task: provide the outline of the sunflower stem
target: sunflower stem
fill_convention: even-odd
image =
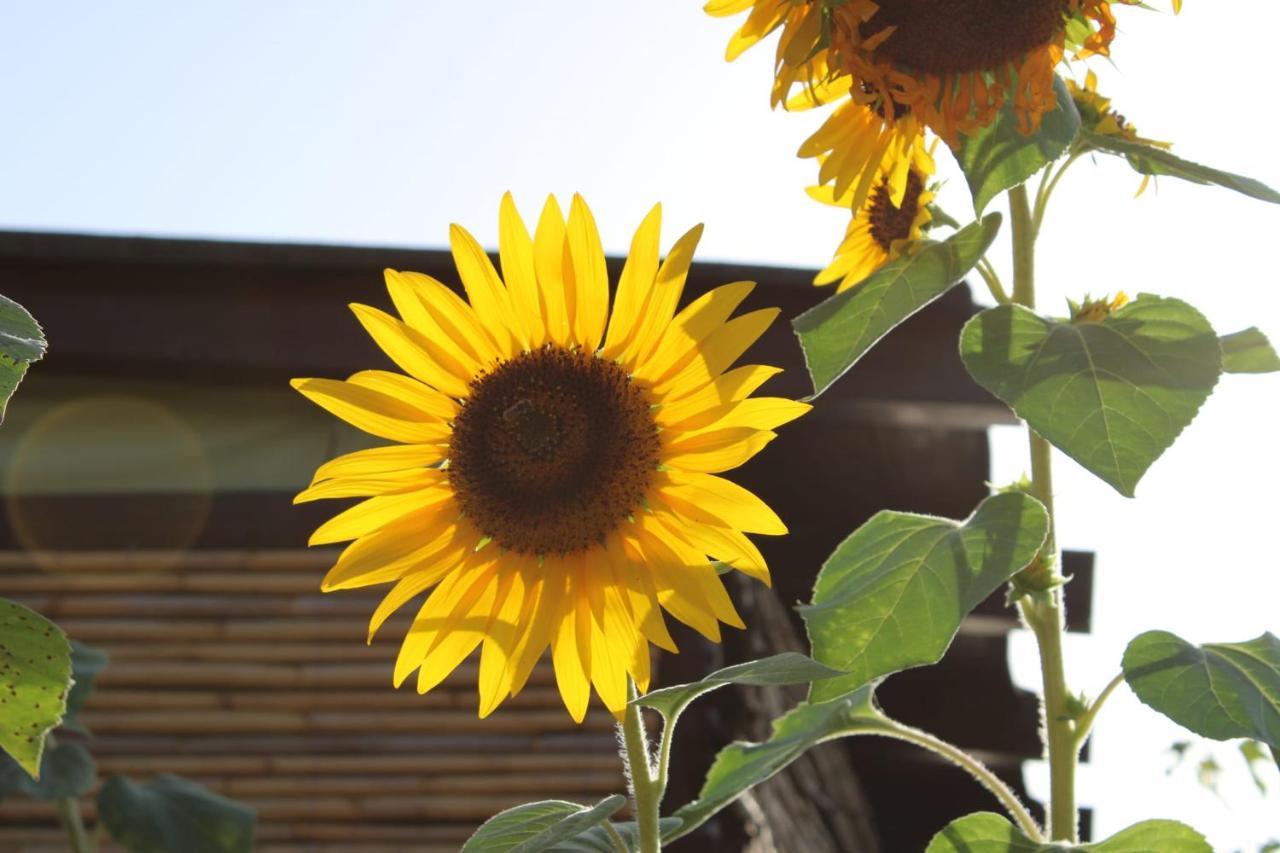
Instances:
[[[72,796],[55,801],[55,808],[61,823],[68,837],[68,849],[73,853],[93,853],[93,848],[83,822],[78,800]]]
[[[995,268],[987,258],[983,257],[978,261],[976,268],[986,284],[993,298],[998,305],[1008,304],[1011,300],[1006,291]]]
[[[639,696],[634,683],[629,683],[629,701],[625,711],[622,725],[625,756],[633,801],[638,833],[639,853],[657,853],[662,849],[659,825],[659,810],[662,797],[665,773],[655,773],[640,706],[634,701]]]
[[[1040,230],[1050,197],[1061,179],[1071,166],[1086,152],[1086,148],[1077,148],[1070,154],[1057,171],[1053,172],[1051,168],[1045,172],[1039,184],[1032,218],[1034,234],[1038,234]]]
[[[1069,703],[1070,696],[1066,683],[1062,640],[1065,620],[1061,584],[1050,584],[1048,589],[1021,597],[1019,608],[1026,623],[1035,635],[1040,655],[1043,689],[1042,709],[1043,721],[1042,738],[1045,743],[1050,770],[1051,796],[1047,831],[1051,840],[1076,841],[1078,820],[1075,796],[1075,780],[1079,750]],[[1030,309],[1035,309],[1034,251],[1037,223],[1032,214],[1025,184],[1009,190],[1014,272],[1013,301]],[[1040,552],[1026,572],[1036,572],[1027,579],[1033,584],[1043,580],[1045,567],[1057,566],[1057,550],[1053,498],[1051,445],[1028,426],[1032,474],[1030,493],[1044,505],[1049,517],[1048,534]],[[1070,157],[1055,178],[1073,161]]]
[[[1089,736],[1099,713],[1107,700],[1117,687],[1124,682],[1124,673],[1119,673],[1112,679],[1098,696],[1090,704],[1087,710],[1075,721],[1075,737],[1077,749],[1082,748]]]

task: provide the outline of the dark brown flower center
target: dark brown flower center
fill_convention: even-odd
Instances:
[[[1070,0],[881,0],[879,10],[861,28],[865,37],[894,26],[894,32],[874,51],[900,66],[937,75],[994,70],[1019,60],[1030,52],[1053,42],[1063,30],[1070,7]]]
[[[887,181],[882,181],[872,192],[868,213],[871,237],[884,252],[889,252],[894,241],[910,238],[919,209],[919,200],[924,188],[924,177],[913,168],[908,171],[904,195],[900,206],[892,204],[890,189]]]
[[[508,550],[538,555],[578,552],[598,543],[641,505],[657,466],[659,443],[656,426],[644,393],[617,364],[579,351],[548,345],[509,361],[472,381],[471,394],[454,421],[449,457],[449,478],[465,514],[480,531]]]

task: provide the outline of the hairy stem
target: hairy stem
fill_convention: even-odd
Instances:
[[[645,731],[640,707],[632,701],[627,706],[622,724],[625,753],[638,831],[639,853],[658,853],[661,848],[659,821],[659,811],[663,790],[651,764],[648,740]],[[630,697],[633,701],[638,695],[633,683],[630,687]]]
[[[1081,748],[1087,740],[1098,715],[1106,701],[1118,686],[1124,682],[1124,675],[1121,673],[1116,675],[1093,701],[1083,715],[1076,720],[1075,727],[1075,738],[1077,750]]]
[[[927,732],[890,720],[887,728],[867,731],[862,733],[879,734],[909,742],[928,750],[946,759],[967,772],[998,799],[1023,832],[1036,841],[1043,840],[1041,828],[1016,795],[1003,781],[977,759],[961,749]]]
[[[1075,793],[1078,747],[1069,708],[1062,643],[1064,624],[1063,596],[1060,586],[1051,586],[1047,589],[1023,598],[1020,604],[1022,615],[1035,635],[1040,653],[1043,689],[1044,739],[1050,768],[1051,784],[1048,830],[1051,839],[1075,842],[1077,835],[1077,815]],[[1037,223],[1031,211],[1025,184],[1009,191],[1013,249],[1014,301],[1030,309],[1035,309],[1034,251]],[[1058,564],[1050,444],[1028,427],[1032,474],[1031,494],[1043,504],[1049,515],[1049,531],[1043,547],[1030,568],[1042,580]],[[1043,216],[1043,202],[1047,201],[1047,193],[1042,193],[1039,215]],[[1071,163],[1070,158],[1056,177]]]

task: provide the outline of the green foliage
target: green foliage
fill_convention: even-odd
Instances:
[[[118,774],[107,778],[97,796],[98,814],[113,838],[131,853],[245,853],[252,850],[256,816],[253,809],[220,796],[197,784],[170,774],[162,774],[144,786]]]
[[[968,520],[960,523],[937,517],[881,511],[843,542],[821,569],[811,605],[802,608],[815,658],[849,674],[813,683],[810,695],[812,701],[825,701],[894,672],[939,661],[948,648],[964,617],[980,602],[1033,559],[1046,538],[1049,523],[1043,505],[1024,494],[1009,492],[985,499]]]
[[[954,152],[972,192],[975,210],[980,214],[993,199],[1008,189],[1020,185],[1065,153],[1080,131],[1081,118],[1064,80],[1055,77],[1054,88],[1059,107],[1044,115],[1039,129],[1033,134],[1024,135],[1019,129],[1019,121],[1012,102],[1006,104],[992,124],[962,138],[960,146]]]
[[[1212,848],[1198,832],[1178,822],[1166,820],[1148,820],[1127,828],[1104,841],[1081,845],[1035,842],[1003,817],[995,813],[982,812],[968,815],[953,822],[933,837],[925,853],[1156,853],[1212,853]]]
[[[663,834],[663,840],[669,842],[693,830],[755,785],[766,780],[784,768],[811,747],[835,737],[886,730],[890,726],[875,706],[871,685],[831,701],[817,704],[804,703],[774,721],[772,734],[768,741],[761,743],[736,742],[720,751],[708,773],[697,799],[678,810],[674,815],[682,821],[678,830]]]
[[[774,656],[728,667],[717,671],[697,682],[678,685],[654,691],[633,701],[637,704],[657,710],[668,720],[674,719],[691,703],[699,697],[728,684],[755,685],[786,685],[805,684],[842,675],[840,670],[833,669],[798,653],[783,653]]]
[[[555,853],[617,853],[617,847],[602,823],[568,840],[557,843],[554,848]],[[630,851],[639,849],[639,837],[637,824],[633,821],[609,824],[622,841],[625,848]],[[681,824],[681,820],[674,818],[662,818],[659,822],[659,833],[664,834],[675,831]]]
[[[1266,336],[1257,327],[1251,327],[1242,331],[1221,337],[1220,342],[1223,353],[1223,371],[1229,373],[1268,373],[1280,370],[1280,358]]]
[[[1154,145],[1111,135],[1098,134],[1086,130],[1081,132],[1080,139],[1088,148],[1124,158],[1134,170],[1143,175],[1172,177],[1203,185],[1215,185],[1230,189],[1256,199],[1273,203],[1280,203],[1280,193],[1254,179],[1211,168],[1179,157],[1167,150]]]
[[[927,243],[914,253],[885,265],[856,286],[832,297],[793,319],[792,324],[801,344],[814,388],[814,397],[821,395],[887,333],[956,284],[973,268],[991,244],[999,230],[1001,219],[1000,214],[993,214],[969,225],[942,242]]]
[[[30,775],[38,777],[46,737],[64,716],[71,673],[70,649],[66,636],[55,624],[20,604],[0,599],[0,745]]]
[[[83,745],[74,742],[60,741],[45,751],[42,758],[39,780],[35,780],[12,759],[0,754],[0,802],[15,793],[22,793],[39,800],[48,801],[79,797],[89,792],[96,782],[96,768],[93,759]]]
[[[960,349],[966,367],[977,382],[1004,401],[1040,435],[1126,496],[1133,496],[1137,481],[1188,425],[1215,386],[1222,367],[1222,351],[1215,333],[1200,312],[1180,300],[1143,295],[1099,322],[1074,323],[1043,318],[1021,306],[1006,305],[984,311],[965,324]]]
[[[46,344],[42,330],[33,317],[19,303],[0,295],[0,422],[2,422],[8,401],[25,375],[29,364],[42,358],[45,352]]]
[[[1280,639],[1269,632],[1249,642],[1195,646],[1170,633],[1152,630],[1137,637],[1127,647],[1122,664],[1126,681],[1141,701],[1198,735],[1218,740],[1248,737],[1270,745],[1273,750],[1280,749]]]
[[[70,640],[71,652],[72,684],[68,695],[66,712],[61,726],[83,733],[87,733],[78,718],[94,689],[97,676],[110,660],[105,652],[78,642]]]
[[[551,800],[525,804],[501,812],[481,825],[461,849],[461,853],[532,853],[553,849],[593,849],[578,847],[559,847],[559,845],[600,826],[625,805],[627,799],[621,795],[612,795],[589,808],[571,802]]]

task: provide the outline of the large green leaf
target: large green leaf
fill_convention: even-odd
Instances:
[[[1212,853],[1212,848],[1198,832],[1178,822],[1166,820],[1148,820],[1127,828],[1103,841],[1081,845],[1062,843],[1042,843],[1034,841],[998,813],[981,812],[968,815],[954,821],[934,836],[924,853]]]
[[[617,853],[617,848],[611,836],[605,828],[606,824],[602,823],[566,841],[559,842],[553,849],[556,853]],[[633,820],[610,824],[617,836],[621,839],[626,850],[635,851],[639,849],[638,826]],[[659,830],[662,835],[673,832],[681,826],[681,820],[669,817],[659,819]]]
[[[822,702],[897,671],[938,661],[948,648],[966,614],[1032,560],[1045,540],[1049,523],[1043,506],[1025,494],[1010,492],[985,499],[969,519],[960,523],[938,517],[882,511],[847,538],[824,564],[817,580],[812,604],[801,608],[816,659],[849,675],[814,682],[809,698]]]
[[[792,324],[803,350],[814,388],[814,397],[823,393],[887,333],[956,284],[970,271],[984,254],[997,234],[1002,219],[999,214],[991,214],[959,231],[944,241],[925,245],[914,253],[887,264],[856,286],[832,297],[793,319]]]
[[[602,824],[625,805],[627,799],[621,795],[611,795],[590,808],[566,801],[551,800],[525,804],[501,812],[482,824],[461,849],[461,853],[533,853],[550,850]]]
[[[89,792],[96,782],[96,766],[91,756],[81,743],[61,741],[45,751],[41,764],[39,780],[34,780],[10,757],[0,753],[0,800],[19,792],[40,800],[53,801],[69,798],[77,798]]]
[[[975,209],[980,215],[989,202],[1003,192],[1024,182],[1066,152],[1080,130],[1081,117],[1062,78],[1055,78],[1054,87],[1059,107],[1043,116],[1040,127],[1035,133],[1025,135],[1019,131],[1019,119],[1011,101],[1002,109],[993,123],[963,138],[955,153],[973,195]]]
[[[651,692],[634,700],[635,704],[657,709],[669,720],[675,718],[694,700],[705,694],[728,684],[752,685],[756,686],[805,684],[842,675],[840,670],[833,669],[799,653],[782,653],[771,657],[723,668],[697,682],[678,685]]]
[[[163,774],[144,785],[118,775],[108,777],[97,795],[98,813],[113,839],[132,853],[248,853],[252,850],[256,818],[253,809],[218,795],[197,784],[170,774]]]
[[[888,730],[888,723],[875,706],[871,685],[832,701],[818,704],[804,703],[774,721],[772,736],[763,743],[735,742],[720,751],[708,773],[697,799],[676,811],[675,816],[681,820],[680,828],[664,834],[664,841],[671,841],[690,832],[749,789],[773,776],[810,748],[826,740],[842,736]]]
[[[28,608],[0,598],[0,744],[32,777],[37,777],[47,734],[61,722],[65,710],[71,673],[70,650],[66,636],[58,626]]]
[[[0,295],[0,421],[2,423],[7,402],[26,373],[29,364],[43,357],[46,345],[42,330],[31,314],[15,301]]]
[[[1242,331],[1221,337],[1220,342],[1223,353],[1223,371],[1229,373],[1268,373],[1280,370],[1280,358],[1266,336],[1257,327],[1251,327]]]
[[[1197,734],[1219,740],[1248,737],[1265,743],[1280,750],[1280,638],[1268,633],[1248,642],[1196,646],[1168,632],[1152,631],[1136,637],[1127,648],[1122,661],[1125,679],[1141,701]]]
[[[1253,198],[1273,203],[1280,203],[1280,193],[1257,180],[1208,167],[1179,157],[1165,149],[1145,143],[1120,137],[1083,131],[1080,137],[1090,148],[1125,158],[1133,169],[1141,174],[1155,176],[1168,176],[1204,185],[1215,185],[1230,189]]]
[[[1126,496],[1132,496],[1138,480],[1187,426],[1212,391],[1221,372],[1222,352],[1219,341],[1206,319],[1190,305],[1175,299],[1144,295],[1099,322],[1075,323],[1045,319],[1021,306],[1007,305],[983,311],[967,323],[961,336],[961,352],[966,367],[977,382],[1011,406],[1035,431]]]

